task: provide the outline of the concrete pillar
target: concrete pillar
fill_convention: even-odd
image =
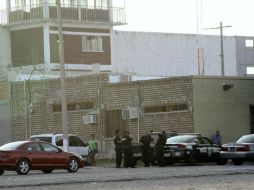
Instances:
[[[48,19],[49,17],[49,7],[48,0],[43,0],[43,17],[44,19]]]
[[[43,27],[43,31],[44,41],[43,46],[44,44],[44,62],[46,67],[49,67],[50,65],[50,36],[49,29],[49,25],[45,24]]]

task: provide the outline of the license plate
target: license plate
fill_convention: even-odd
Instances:
[[[175,156],[180,156],[180,152],[175,152]]]
[[[229,147],[229,151],[231,152],[235,152],[235,147]]]
[[[164,157],[170,157],[172,155],[170,153],[166,153],[165,152]]]
[[[133,153],[133,156],[136,157],[141,157],[143,155],[140,153]]]

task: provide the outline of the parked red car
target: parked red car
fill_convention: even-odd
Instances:
[[[80,155],[72,153],[65,152],[61,149],[53,145],[46,142],[38,141],[18,141],[14,142],[8,143],[0,147],[0,175],[2,175],[5,170],[12,170],[17,172],[18,174],[23,175],[27,174],[31,170],[42,170],[43,173],[51,173],[55,169],[67,169],[68,172],[77,172],[78,169],[84,167],[84,159]]]

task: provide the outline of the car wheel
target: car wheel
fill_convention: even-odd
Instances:
[[[244,161],[241,159],[232,159],[233,164],[236,165],[242,165]]]
[[[45,169],[41,171],[46,174],[51,173],[52,173],[53,169]]]
[[[0,169],[0,175],[2,175],[4,173],[4,169]]]
[[[223,165],[227,164],[227,161],[229,160],[221,158],[217,160],[216,163],[218,165]]]
[[[197,165],[198,163],[198,156],[196,152],[195,151],[191,153],[187,161],[187,164],[193,166]]]
[[[174,163],[174,161],[173,160],[169,158],[170,159],[165,159],[165,163],[168,165],[173,165]]]
[[[26,159],[21,159],[18,163],[16,167],[16,170],[17,174],[22,175],[23,175],[27,174],[30,170],[30,162]]]
[[[136,165],[138,161],[138,158],[134,158],[133,161],[133,166],[137,166]]]
[[[71,173],[77,172],[77,171],[79,168],[79,164],[77,159],[75,158],[70,158],[70,159],[67,165],[67,171]]]

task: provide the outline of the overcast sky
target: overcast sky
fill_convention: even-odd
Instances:
[[[152,31],[158,32],[197,33],[206,33],[219,34],[219,30],[202,30],[205,28],[219,27],[221,20],[224,25],[230,25],[233,27],[224,29],[224,33],[227,35],[247,35],[254,36],[254,0],[125,0],[125,4],[127,17],[127,21],[128,25],[119,27],[117,29],[125,30]]]
[[[116,2],[119,1],[125,2],[127,21],[127,25],[114,28],[120,30],[143,31],[158,32],[181,33],[198,33],[219,34],[219,30],[202,30],[205,28],[218,27],[221,20],[224,25],[231,25],[232,27],[224,29],[224,35],[245,35],[254,36],[254,0],[112,0]],[[0,6],[4,5],[5,0],[0,0]]]

